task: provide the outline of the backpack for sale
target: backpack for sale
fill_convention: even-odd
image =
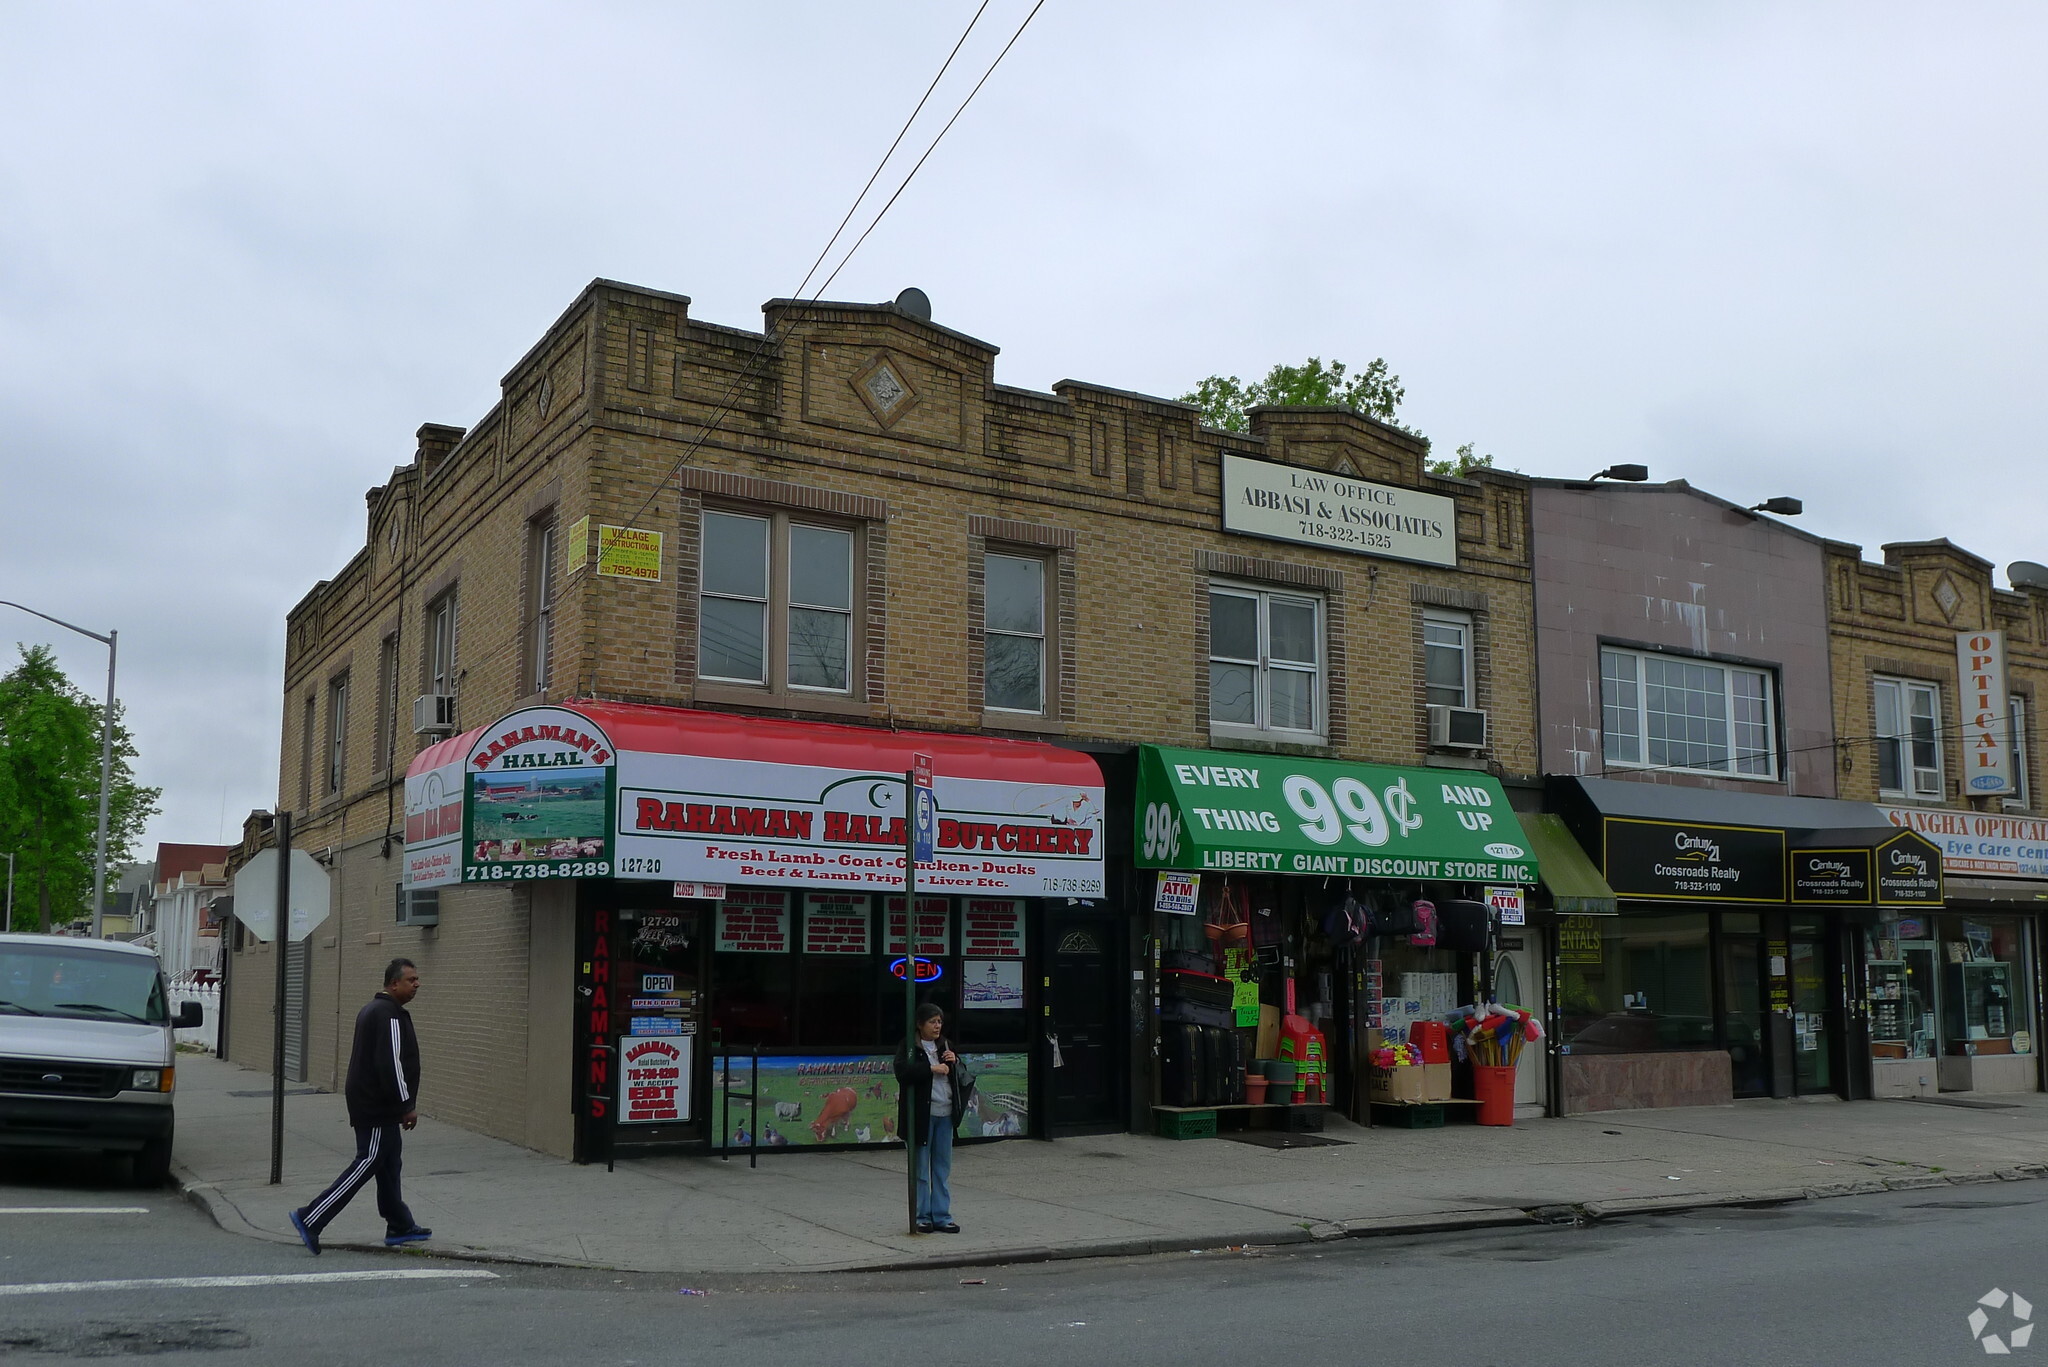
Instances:
[[[1331,906],[1322,919],[1321,926],[1324,936],[1337,948],[1352,948],[1362,944],[1369,930],[1369,918],[1366,910],[1348,890],[1343,898]]]
[[[1369,913],[1369,927],[1371,935],[1390,936],[1413,934],[1417,924],[1413,907],[1409,900],[1396,891],[1385,888],[1375,894]]]
[[[1422,947],[1431,947],[1437,944],[1437,914],[1435,904],[1427,899],[1417,899],[1412,905],[1412,913],[1415,919],[1415,927],[1410,933],[1411,944]]]
[[[1486,951],[1491,919],[1491,908],[1485,903],[1464,899],[1445,901],[1438,909],[1438,946],[1459,952],[1480,953]]]

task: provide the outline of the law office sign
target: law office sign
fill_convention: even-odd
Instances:
[[[1456,505],[1453,498],[1345,477],[1329,472],[1226,454],[1222,458],[1223,524],[1226,531],[1356,553],[1448,567],[1456,567]]]

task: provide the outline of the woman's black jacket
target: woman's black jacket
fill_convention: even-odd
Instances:
[[[933,1081],[930,1060],[918,1041],[914,1038],[898,1049],[894,1059],[894,1073],[899,1084],[898,1133],[921,1144],[928,1131],[931,1114],[931,1086]],[[964,1069],[957,1060],[950,1068],[947,1076],[952,1102],[952,1128],[957,1132],[962,1119]],[[955,1047],[943,1037],[935,1043],[941,1055]]]

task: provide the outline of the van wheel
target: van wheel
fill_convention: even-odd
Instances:
[[[167,1136],[147,1141],[133,1158],[133,1173],[136,1186],[148,1189],[161,1188],[169,1180],[172,1149],[172,1139]]]

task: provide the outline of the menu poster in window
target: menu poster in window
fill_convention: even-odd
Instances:
[[[962,953],[971,956],[997,958],[1024,958],[1024,921],[1021,901],[1010,899],[966,899],[963,904]]]
[[[1007,1010],[1020,1009],[1024,1006],[1023,963],[1016,960],[970,960],[963,963],[961,982],[961,1005],[963,1010]]]
[[[620,1041],[620,1124],[641,1124],[690,1120],[691,1042],[687,1038],[633,1037]]]
[[[870,952],[871,929],[870,898],[864,894],[815,893],[804,895],[804,935],[803,946],[805,954],[840,954],[865,955]]]
[[[727,898],[718,906],[716,949],[721,952],[786,953],[790,950],[790,917],[789,894],[755,889],[729,889]]]
[[[917,901],[917,948],[914,953],[921,957],[944,957],[951,954],[949,900],[942,897],[919,897]],[[886,927],[884,954],[890,956],[905,955],[904,897],[898,896],[885,899]]]

